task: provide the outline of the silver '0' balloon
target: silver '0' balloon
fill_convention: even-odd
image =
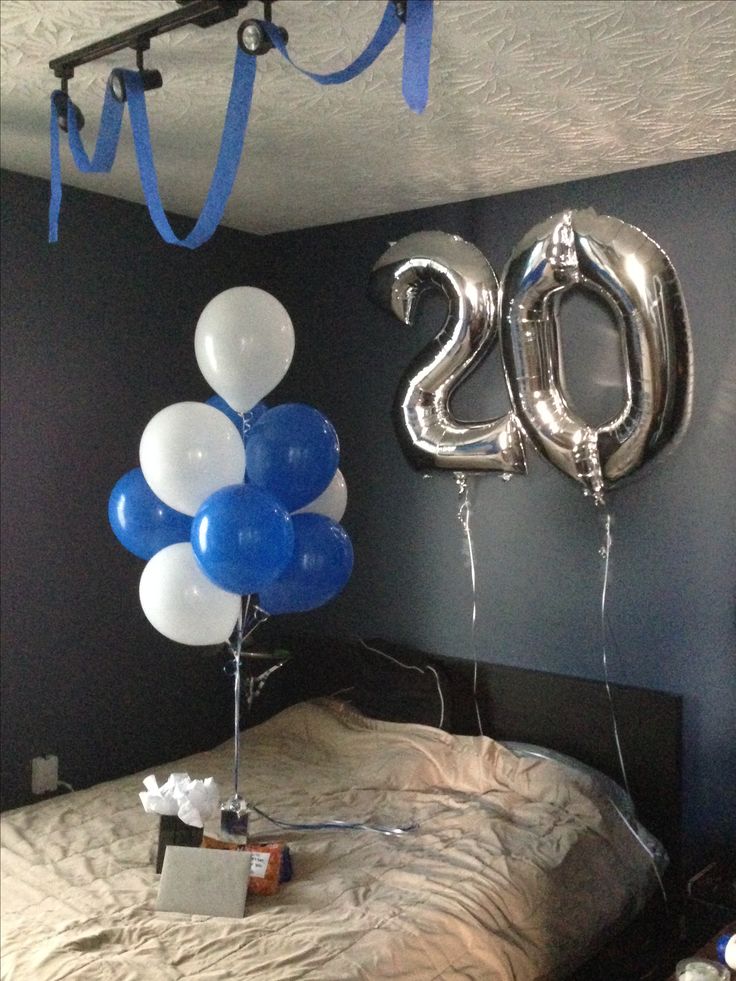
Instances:
[[[395,315],[403,324],[412,325],[420,296],[429,289],[441,290],[448,302],[447,318],[439,334],[420,352],[404,373],[396,395],[394,422],[407,457],[419,468],[434,467],[455,470],[499,471],[524,473],[526,469],[521,429],[512,413],[482,422],[464,422],[455,418],[448,405],[452,392],[492,348],[497,338],[496,308],[498,287],[494,272],[481,252],[458,236],[438,231],[410,234],[391,246],[374,265],[369,282],[369,296],[380,306]]]
[[[677,275],[665,252],[642,231],[622,221],[587,210],[562,212],[532,229],[518,244],[504,271],[501,287],[501,326],[504,366],[515,411],[526,433],[546,460],[580,483],[600,502],[606,489],[639,468],[684,431],[689,417],[692,395],[692,350],[686,311]],[[602,426],[592,427],[575,414],[565,391],[560,351],[559,320],[560,303],[565,291],[577,286],[601,295],[613,310],[622,333],[627,391],[621,412]]]

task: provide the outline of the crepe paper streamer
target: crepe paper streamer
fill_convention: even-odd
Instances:
[[[433,7],[432,0],[408,0],[404,44],[402,91],[406,102],[415,113],[422,113],[428,100],[430,60],[433,19]]]
[[[139,72],[122,69],[116,70],[124,81],[141,181],[150,215],[161,237],[168,243],[192,249],[198,248],[212,236],[221,219],[237,173],[246,132],[256,71],[256,59],[237,49],[232,84],[218,158],[209,191],[201,213],[194,227],[184,239],[179,239],[172,230],[161,202],[152,151],[144,91]],[[70,101],[67,115],[69,143],[75,163],[82,172],[109,172],[113,163],[119,135],[123,104],[117,103],[108,85],[97,146],[92,162],[87,156],[80,138],[75,109]],[[51,101],[51,195],[49,215],[49,243],[58,241],[58,218],[62,198],[57,100],[59,93],[53,93]],[[119,107],[116,113],[112,105]]]
[[[402,89],[405,100],[413,112],[420,113],[425,109],[428,98],[429,61],[431,46],[433,15],[432,0],[407,0]],[[278,28],[270,22],[258,21],[276,49],[301,73],[322,85],[342,84],[355,78],[374,62],[393,38],[402,24],[393,2],[388,2],[381,22],[375,35],[361,54],[346,68],[324,75],[300,68],[291,58]]]
[[[139,172],[148,210],[161,237],[169,244],[195,249],[209,240],[220,223],[237,174],[246,133],[256,75],[257,58],[238,48],[218,158],[206,200],[195,225],[185,238],[179,239],[172,230],[161,201],[151,145],[150,132],[141,75],[136,71],[117,69],[113,70],[124,82]],[[59,125],[59,106],[66,100],[69,145],[76,167],[83,173],[110,172],[116,155],[124,105],[116,100],[108,84],[94,156],[90,159],[81,141],[76,106],[58,89],[51,95],[50,134],[50,162],[49,243],[57,243],[62,194]],[[405,100],[413,111],[422,113],[427,101],[432,28],[432,0],[407,0],[403,72],[403,92]],[[401,24],[395,5],[389,0],[378,30],[364,51],[346,69],[323,75],[299,69],[291,59],[278,29],[271,22],[259,22],[277,49],[299,71],[321,84],[341,84],[354,78],[371,65],[395,36]]]

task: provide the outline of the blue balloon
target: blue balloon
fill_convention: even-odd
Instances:
[[[277,406],[267,411],[253,427],[248,438],[246,458],[246,473],[249,481],[274,495],[291,512],[311,502],[325,490],[334,476],[339,462],[339,445],[337,435],[331,423],[317,410],[304,404],[294,403]]]
[[[221,488],[206,499],[192,520],[191,541],[194,553],[200,566],[209,579],[224,590],[241,595],[255,593],[271,582],[285,569],[293,554],[294,534],[291,516],[271,494],[249,484],[237,484]]]
[[[140,468],[135,468],[119,479],[112,490],[108,504],[108,519],[115,536],[125,548],[141,559],[148,560],[159,551],[169,545],[190,540],[191,518],[173,509],[160,500],[149,487]]]
[[[220,395],[215,395],[207,400],[206,404],[214,407],[225,414],[234,424],[243,438],[244,443],[247,443],[250,432],[253,426],[268,410],[268,406],[263,402],[258,402],[247,412],[241,415],[229,406],[229,405]]]
[[[342,526],[326,516],[310,513],[292,515],[295,540],[292,559],[280,577],[259,592],[258,604],[268,615],[309,611],[325,604],[341,591],[350,577],[353,566],[353,548],[349,537]]]

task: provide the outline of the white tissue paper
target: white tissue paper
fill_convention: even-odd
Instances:
[[[192,780],[187,773],[172,773],[164,784],[159,787],[154,775],[147,776],[143,781],[146,791],[139,794],[145,812],[163,815],[178,816],[181,821],[189,825],[201,828],[207,820],[219,811],[220,790],[213,778],[209,777],[203,780]]]

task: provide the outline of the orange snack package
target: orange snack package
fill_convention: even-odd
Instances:
[[[201,847],[230,850],[247,851],[251,853],[251,867],[248,890],[251,895],[273,895],[277,893],[282,879],[282,866],[288,862],[286,855],[288,848],[280,843],[267,843],[262,844],[252,843],[242,844],[224,841],[205,835],[202,839]]]

